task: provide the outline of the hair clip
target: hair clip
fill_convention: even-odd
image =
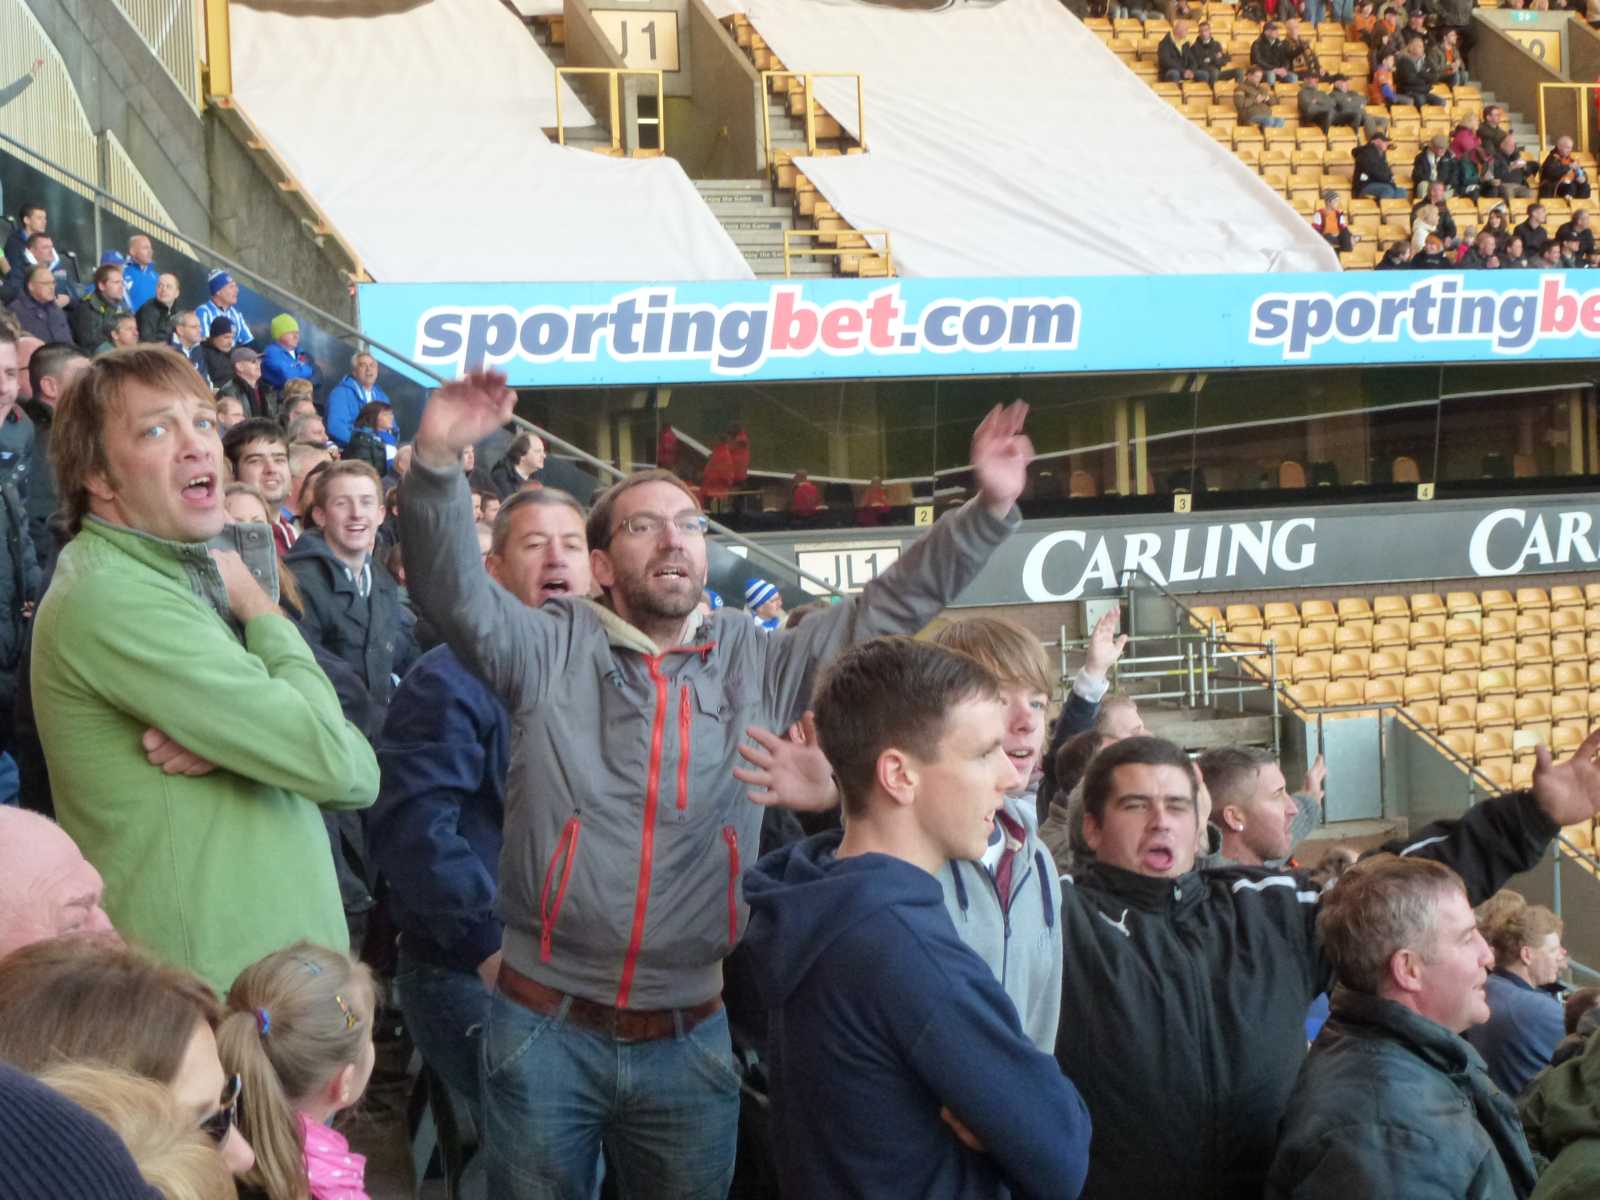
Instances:
[[[360,1020],[341,994],[335,994],[334,998],[344,1015],[346,1030],[354,1030]]]
[[[313,976],[317,976],[321,974],[322,970],[321,966],[310,960],[303,959],[299,959],[300,964]]]
[[[255,1012],[257,1020],[259,1035],[264,1038],[269,1034],[271,1025],[268,1011],[264,1008],[257,1008]]]

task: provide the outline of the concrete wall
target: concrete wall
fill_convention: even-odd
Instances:
[[[712,179],[757,178],[762,174],[762,119],[763,99],[759,74],[702,0],[691,0],[688,16],[692,101],[687,121],[674,125],[672,151],[692,177]]]
[[[1600,79],[1600,33],[1575,15],[1570,18],[1567,35],[1568,61],[1568,77],[1574,81],[1591,81]],[[1588,149],[1592,151],[1600,146],[1600,121],[1594,120],[1593,93],[1586,93],[1585,98],[1590,105],[1589,136]]]
[[[1477,39],[1472,58],[1474,76],[1532,125],[1537,126],[1539,109],[1538,85],[1542,82],[1564,82],[1564,77],[1507,36],[1496,24],[1474,13],[1474,29]],[[1576,93],[1553,95],[1545,106],[1549,141],[1562,133],[1577,133]],[[1537,152],[1538,147],[1522,147]]]

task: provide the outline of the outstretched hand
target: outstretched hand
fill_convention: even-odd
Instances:
[[[1027,469],[1034,457],[1034,447],[1022,428],[1029,408],[1024,401],[1018,400],[1006,406],[995,406],[980,424],[972,437],[971,464],[977,486],[979,502],[996,518],[1006,518],[1027,483]]]
[[[436,390],[425,405],[414,442],[416,456],[429,468],[443,469],[460,464],[462,454],[468,446],[474,446],[510,420],[514,410],[516,397],[503,374],[491,370],[471,373]]]
[[[750,766],[734,767],[733,776],[751,788],[750,799],[759,805],[784,807],[792,811],[819,812],[835,808],[840,799],[830,766],[817,741],[813,713],[807,712],[786,738],[752,725],[745,732],[755,745],[741,744],[738,752]]]
[[[1121,613],[1120,605],[1116,605],[1102,616],[1092,629],[1086,651],[1084,669],[1087,674],[1103,679],[1120,658],[1129,640],[1128,635],[1118,633]]]
[[[1562,763],[1555,763],[1547,747],[1537,747],[1533,787],[1535,798],[1540,808],[1553,823],[1564,827],[1582,822],[1600,814],[1600,766],[1595,760],[1600,751],[1600,729],[1594,729],[1578,748],[1573,757]]]

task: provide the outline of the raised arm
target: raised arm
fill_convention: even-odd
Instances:
[[[471,510],[471,493],[461,463],[462,452],[509,421],[516,398],[500,375],[481,372],[441,388],[427,401],[414,443],[413,463],[401,487],[400,516],[409,591],[418,607],[462,659],[513,709],[539,680],[549,678],[562,646],[564,623],[548,613],[529,609],[490,579],[483,566]]]
[[[1021,521],[1014,504],[1023,489],[1034,449],[1022,429],[1028,406],[1020,401],[991,411],[975,432],[972,444],[972,466],[978,494],[959,509],[943,517],[928,534],[911,545],[885,573],[868,583],[861,594],[812,617],[796,628],[778,633],[769,640],[766,679],[767,704],[779,724],[786,726],[798,719],[806,701],[815,668],[852,644],[885,634],[914,634],[926,626],[974,580],[993,552]]]

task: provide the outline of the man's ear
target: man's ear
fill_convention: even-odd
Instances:
[[[1225,805],[1221,812],[1222,823],[1226,830],[1240,832],[1244,829],[1246,821],[1246,815],[1242,807],[1238,805]]]
[[[84,486],[93,498],[105,502],[113,501],[117,495],[105,471],[93,470],[86,475]]]
[[[919,773],[915,760],[905,752],[891,747],[880,753],[875,768],[876,783],[902,807],[914,804]]]
[[[1391,955],[1388,964],[1388,975],[1390,984],[1399,992],[1414,993],[1421,990],[1421,977],[1424,964],[1422,955],[1416,950],[1409,948],[1402,948]]]
[[[590,553],[591,573],[594,584],[602,588],[608,588],[613,586],[615,582],[615,572],[608,553],[599,549],[592,549]]]
[[[1083,832],[1084,840],[1091,850],[1098,853],[1103,837],[1103,827],[1099,819],[1090,812],[1085,811],[1083,819]]]

